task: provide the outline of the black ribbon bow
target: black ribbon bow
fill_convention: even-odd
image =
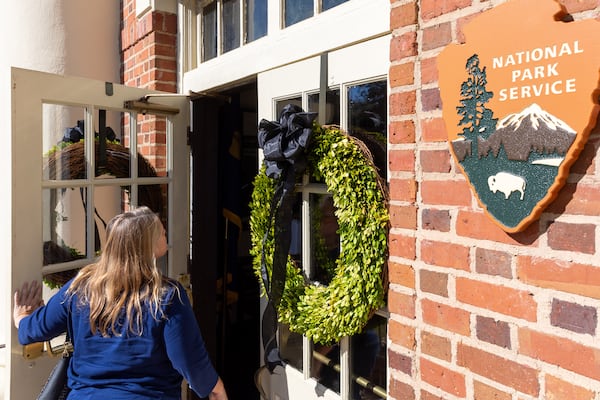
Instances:
[[[268,296],[267,306],[263,314],[262,327],[262,337],[264,352],[264,361],[271,374],[277,365],[283,365],[279,352],[276,335],[277,329],[277,310],[285,287],[286,267],[291,238],[291,231],[292,211],[295,198],[294,191],[296,176],[304,171],[307,165],[306,152],[312,132],[312,124],[318,114],[305,112],[296,105],[288,104],[283,109],[280,116],[279,122],[262,119],[259,124],[258,137],[258,144],[263,150],[267,176],[277,180],[276,186],[270,209],[269,226],[273,223],[274,229],[275,246],[273,256],[272,272],[269,280],[265,262],[265,245],[270,229],[267,229],[263,241],[261,268],[262,280]]]

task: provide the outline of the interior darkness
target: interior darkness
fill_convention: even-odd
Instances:
[[[190,269],[193,292],[194,309],[209,353],[226,386],[230,400],[259,400],[259,394],[254,384],[254,374],[260,365],[259,312],[259,285],[252,269],[252,261],[250,256],[249,207],[253,180],[257,172],[257,100],[256,81],[212,96],[203,96],[193,100],[190,140],[192,155],[192,252]],[[223,295],[223,276],[227,276],[227,297]]]

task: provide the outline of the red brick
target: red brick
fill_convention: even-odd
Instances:
[[[416,348],[415,333],[415,328],[401,323],[391,318],[388,323],[388,335],[391,341],[395,344],[403,347],[410,350],[414,350]]]
[[[444,297],[448,297],[448,275],[443,273],[425,270],[420,270],[420,287],[421,291],[438,295]]]
[[[471,237],[481,240],[488,240],[502,243],[518,245],[525,245],[534,246],[538,239],[539,235],[539,225],[533,224],[528,227],[522,232],[510,234],[504,231],[485,214],[479,212],[459,211],[458,217],[456,221],[456,231],[459,236]]]
[[[456,278],[456,297],[458,301],[478,307],[529,321],[535,322],[537,317],[537,304],[530,293],[527,291],[497,285],[466,278]]]
[[[415,168],[415,156],[414,151],[410,150],[392,150],[388,152],[389,161],[389,165],[390,171],[403,171],[414,172]]]
[[[592,224],[577,224],[558,222],[553,222],[548,229],[548,244],[552,249],[559,250],[563,250],[589,254],[595,254],[595,232],[596,226]]]
[[[413,202],[416,200],[417,182],[413,179],[398,179],[392,178],[389,182],[389,188],[390,198],[395,201],[400,201]]]
[[[478,273],[497,276],[501,276],[505,278],[512,278],[512,270],[511,265],[512,255],[505,252],[487,249],[479,247],[476,250],[476,261],[475,268]]]
[[[442,232],[449,232],[450,230],[451,219],[450,214],[448,210],[423,209],[421,213],[422,228],[428,230],[436,230]]]
[[[391,9],[390,18],[390,27],[393,31],[393,29],[401,28],[407,26],[416,24],[418,16],[417,13],[417,6],[415,2],[396,6]]]
[[[413,385],[402,382],[395,379],[392,376],[390,379],[390,387],[388,390],[388,395],[393,399],[411,400],[415,400],[415,395]]]
[[[399,371],[407,375],[411,376],[413,364],[413,361],[411,357],[403,354],[400,354],[392,350],[388,350],[388,357],[389,367],[394,370]]]
[[[388,262],[388,266],[389,282],[393,284],[397,284],[411,289],[415,289],[415,273],[413,267],[409,265],[401,264],[393,262]]]
[[[481,316],[477,316],[476,323],[476,334],[477,338],[483,341],[497,345],[508,349],[512,349],[510,334],[510,328],[507,322],[495,320],[491,318]]]
[[[389,234],[389,244],[390,256],[402,257],[415,260],[416,256],[416,238],[398,234]]]
[[[457,350],[457,365],[467,368],[475,374],[484,377],[502,384],[534,397],[538,396],[540,389],[538,373],[535,369],[473,347],[467,345],[459,342]]]
[[[422,135],[422,140],[425,142],[445,142],[448,140],[448,136],[444,120],[441,118],[434,118],[428,119],[420,120]]]
[[[447,45],[451,43],[452,39],[451,24],[448,22],[430,27],[423,29],[422,42],[422,47],[423,51],[433,50]]]
[[[467,7],[471,5],[471,0],[448,0],[441,2],[438,0],[422,0],[420,3],[420,10],[421,16],[425,22],[426,21],[450,12]]]
[[[464,181],[450,180],[426,180],[421,183],[421,195],[423,204],[436,205],[470,206],[472,202],[472,199],[468,184]]]
[[[420,336],[421,340],[421,351],[426,354],[444,361],[450,362],[452,358],[452,352],[451,343],[449,339],[426,331],[422,331]]]
[[[465,376],[462,374],[423,358],[420,358],[420,371],[422,380],[446,392],[458,397],[465,397],[466,391]]]
[[[437,65],[437,58],[433,57],[431,58],[422,59],[420,63],[421,69],[421,84],[427,84],[437,82],[439,78],[439,75]]]
[[[546,382],[545,389],[545,394],[544,398],[547,400],[562,400],[566,399],[571,400],[594,400],[595,398],[594,392],[580,386],[575,385],[571,383],[550,375],[546,375],[545,382]]]
[[[586,215],[595,215],[600,208],[600,187],[596,185],[590,185],[580,183],[576,184],[566,184],[560,191],[556,199],[547,207],[546,211],[550,213],[561,214]]]
[[[596,380],[600,380],[600,353],[600,349],[588,347],[584,345],[571,340],[539,332],[526,328],[520,328],[518,332],[519,346],[519,352],[522,354],[579,374]]]
[[[474,380],[473,384],[474,390],[474,400],[512,400],[512,395],[495,388],[487,385],[479,381]]]
[[[467,311],[436,302],[426,299],[422,299],[422,305],[423,321],[427,324],[452,332],[466,336],[470,336],[470,315]]]
[[[428,173],[436,172],[441,173],[446,173],[450,172],[451,168],[450,161],[450,153],[446,150],[422,150],[419,156],[421,167],[423,172]]]
[[[414,319],[415,317],[415,296],[397,292],[393,290],[388,290],[388,306],[389,312],[395,314],[409,318]]]
[[[565,10],[569,13],[575,13],[585,11],[592,10],[599,7],[600,2],[597,0],[558,0],[559,3],[564,6]]]
[[[596,299],[600,299],[600,270],[597,266],[577,263],[566,261],[553,260],[535,257],[525,256],[518,256],[516,261],[517,263],[517,275],[520,281],[527,284],[531,284],[539,287],[562,291]]]
[[[399,206],[393,205],[389,207],[390,223],[393,228],[399,228],[410,229],[415,230],[417,225],[417,210],[415,206]]]
[[[400,61],[407,57],[411,57],[417,55],[417,39],[416,32],[409,32],[403,34],[399,36],[393,36],[391,40],[390,47],[390,61]],[[391,114],[392,115],[398,115],[396,114]]]
[[[469,248],[462,245],[445,242],[437,241],[423,240],[421,243],[421,257],[422,261],[431,265],[439,266],[468,271],[469,269]]]
[[[400,121],[392,121],[389,125],[389,139],[391,144],[411,143],[415,143],[415,126],[414,121],[410,120],[404,120]]]
[[[429,89],[422,89],[421,94],[421,102],[422,108],[421,106],[422,111],[431,111],[440,110],[441,108],[442,100],[441,102],[440,92],[438,88],[433,88]]]
[[[391,65],[390,69],[389,74],[390,87],[397,87],[410,85],[414,84],[414,62],[405,62],[407,63]]]
[[[410,91],[408,92],[393,93],[389,96],[390,110],[390,115],[400,116],[407,115],[411,115],[415,113],[416,107],[416,91]]]

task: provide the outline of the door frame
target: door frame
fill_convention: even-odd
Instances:
[[[125,107],[127,101],[148,99],[151,94],[151,102],[179,110],[168,118],[167,146],[170,150],[167,164],[169,189],[168,210],[168,276],[175,277],[187,272],[189,254],[189,151],[186,141],[186,134],[189,121],[189,101],[186,97],[163,92],[132,87],[84,78],[63,76],[13,67],[10,71],[11,108],[10,113],[10,134],[5,134],[5,144],[0,151],[1,165],[4,169],[0,183],[5,191],[5,198],[0,211],[0,218],[7,222],[0,229],[0,262],[5,266],[2,292],[12,294],[23,282],[41,279],[43,254],[42,219],[42,112],[44,103],[53,103],[126,112],[136,115],[137,111]],[[0,370],[4,383],[3,394],[5,399],[16,398],[35,398],[57,360],[43,356],[29,361],[22,356],[23,347],[18,343],[17,332],[10,318],[5,318],[0,324],[1,335],[7,341],[4,354],[0,353]],[[3,315],[12,315],[12,295],[2,303]],[[160,111],[148,111],[159,115]]]

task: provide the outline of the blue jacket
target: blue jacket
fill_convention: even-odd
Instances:
[[[129,400],[153,399],[180,400],[182,376],[199,397],[207,397],[217,382],[218,376],[210,360],[188,298],[184,289],[179,285],[179,295],[173,286],[168,289],[163,307],[166,318],[155,320],[148,311],[143,314],[143,331],[140,336],[124,333],[120,336],[103,337],[98,333],[92,334],[89,323],[89,307],[78,306],[77,295],[69,299],[65,292],[72,282],[68,282],[45,305],[20,321],[18,332],[19,343],[24,344],[46,341],[65,332],[68,322],[68,312],[71,316],[69,332],[72,338],[74,350],[68,373],[68,382],[72,390],[68,400],[94,399]],[[124,330],[128,326],[124,320]]]

